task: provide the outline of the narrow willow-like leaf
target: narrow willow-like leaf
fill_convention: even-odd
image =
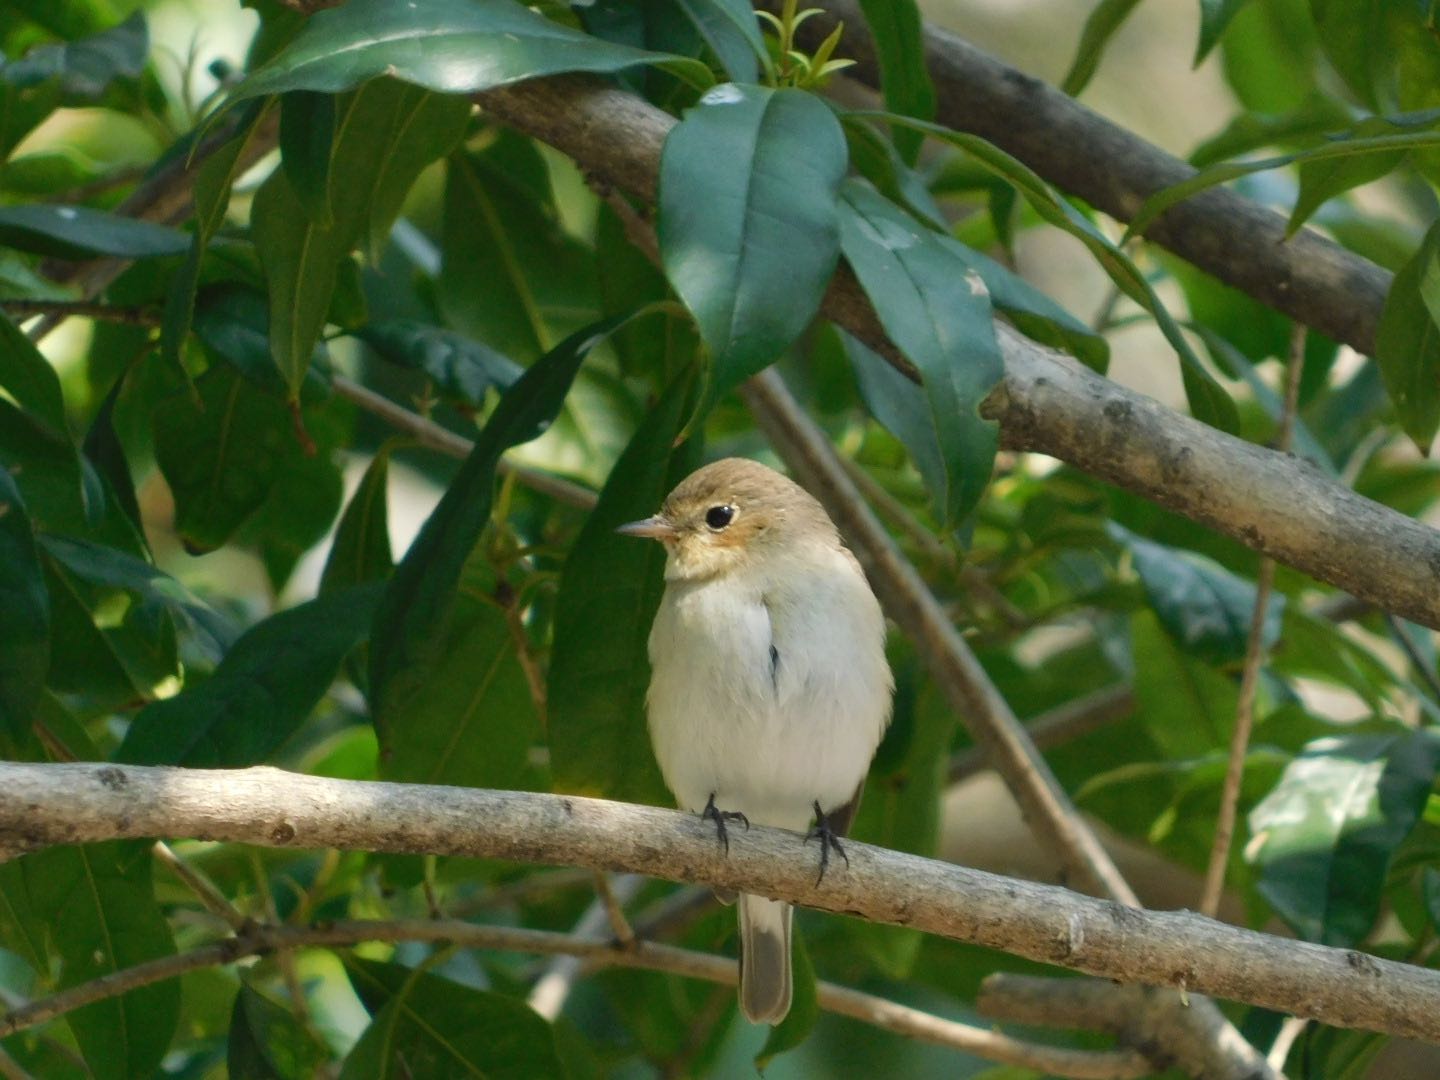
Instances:
[[[1440,330],[1431,308],[1440,306],[1435,294],[1438,280],[1431,267],[1440,256],[1440,225],[1433,225],[1416,252],[1394,277],[1376,331],[1375,358],[1387,391],[1405,431],[1423,454],[1428,454],[1440,424]]]
[[[384,578],[394,568],[390,542],[387,492],[389,459],[395,443],[384,445],[377,451],[340,519],[320,583],[321,593]]]
[[[754,10],[746,0],[676,0],[678,5],[720,61],[731,80],[737,83],[753,83],[757,81],[758,63],[770,64],[769,57]]]
[[[847,163],[846,142],[833,112],[818,97],[802,91],[725,84],[707,93],[669,133],[662,153],[657,231],[662,262],[672,286],[694,315],[712,362],[696,415],[704,415],[719,396],[774,361],[798,337],[816,313],[840,251],[835,197]]]
[[[874,39],[881,75],[881,87],[886,106],[891,111],[924,120],[934,119],[936,94],[927,69],[922,15],[915,0],[861,0],[861,7]],[[896,142],[907,164],[915,164],[922,140],[920,134],[909,130],[897,133]]]
[[[1086,19],[1075,56],[1069,69],[1060,84],[1061,90],[1073,96],[1078,96],[1093,78],[1109,42],[1138,4],[1140,0],[1099,0]]]
[[[670,804],[651,747],[643,714],[650,672],[647,647],[650,626],[663,590],[664,549],[658,543],[615,534],[616,526],[653,515],[671,489],[699,463],[698,438],[674,445],[687,417],[693,379],[687,373],[678,378],[650,412],[620,458],[567,559],[556,604],[554,642],[548,677],[549,731],[552,774],[557,789],[637,802]]]
[[[82,206],[39,204],[0,207],[0,244],[18,249],[68,259],[78,259],[102,255],[133,259],[182,254],[189,246],[189,239],[183,232],[164,226]]]

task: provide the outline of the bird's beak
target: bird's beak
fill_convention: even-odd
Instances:
[[[670,539],[678,535],[678,530],[662,516],[657,515],[649,518],[621,525],[615,531],[623,535],[660,540]]]

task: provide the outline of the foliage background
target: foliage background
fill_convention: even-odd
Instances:
[[[886,315],[863,265],[863,235],[765,248],[751,284],[795,283],[790,321],[750,353],[706,324],[709,278],[688,286],[678,256],[711,242],[676,223],[735,177],[702,128],[662,171],[660,245],[672,282],[700,329],[674,304],[618,326],[589,354],[570,334],[673,293],[576,168],[557,153],[472,114],[467,100],[377,81],[338,97],[286,85],[250,136],[278,123],[279,150],[251,166],[233,129],[194,180],[197,213],[147,231],[110,215],[156,164],[190,152],[187,137],[219,98],[291,40],[305,20],[284,7],[79,0],[59,6],[16,2],[1,14],[0,305],[1,309],[0,476],[0,701],[7,758],[278,766],[322,775],[589,793],[667,803],[643,731],[644,645],[659,553],[609,535],[611,524],[645,514],[697,460],[732,453],[774,460],[732,388],[772,355],[836,447],[885,494],[888,520],[1015,710],[1027,718],[1101,692],[1111,721],[1051,749],[1047,757],[1082,809],[1106,826],[1153,906],[1193,906],[1210,848],[1258,564],[1255,553],[1066,465],[1002,452],[973,411],[996,374],[982,341],[990,304],[967,308],[961,349],[896,339],[924,372],[965,372],[959,399],[927,398],[831,326],[808,323],[839,243]],[[1374,360],[1310,335],[1301,387],[1297,451],[1360,492],[1414,516],[1430,516],[1439,489],[1427,451],[1440,413],[1434,318],[1435,43],[1418,5],[1156,2],[1109,39],[1085,101],[1197,164],[1294,153],[1401,131],[1414,143],[1240,176],[1237,187],[1288,214],[1302,196],[1317,227],[1399,275]],[[518,1006],[543,965],[526,958],[396,946],[273,958],[135,991],[3,1043],[35,1075],[371,1075],[397,1044],[422,1076],[438,1030],[477,1034],[461,1051],[473,1065],[524,1075],[725,1075],[750,1066],[766,1036],[736,1018],[731,991],[644,972],[605,972],[580,980],[553,1027]],[[1363,608],[1336,625],[1331,591],[1281,567],[1241,804],[1250,821],[1229,861],[1229,919],[1432,965],[1440,909],[1436,651],[1431,631]],[[1007,315],[1126,383],[1261,443],[1273,438],[1290,328],[1286,320],[1153,247],[1127,248],[1195,350],[1187,377],[1154,319],[1114,286],[1074,233],[1121,237],[1108,218],[1057,230],[1016,194],[1019,172],[994,174],[942,140],[878,139],[847,123],[851,165],[989,262],[981,269]],[[225,929],[143,844],[48,850],[0,866],[0,987],[20,1001],[214,937]],[[535,867],[183,843],[176,850],[247,916],[295,920],[446,912],[513,925],[569,930],[594,898],[590,876]],[[897,634],[897,719],[876,761],[857,835],[867,841],[1044,879],[1056,875],[989,776],[948,783],[969,737]],[[985,973],[1030,968],[1012,957],[848,920],[799,916],[816,973],[948,1016],[965,1017]],[[1024,69],[1061,81],[1080,44],[1085,6],[954,4],[926,10]],[[813,1035],[769,1064],[768,1076],[988,1070],[846,1020],[822,1016]],[[542,6],[553,18],[656,50],[756,68],[736,30],[705,43],[684,11],[735,7],[697,2]],[[84,257],[137,258],[100,296],[134,321],[69,318],[32,351],[33,312],[81,298]],[[482,444],[461,470],[344,393],[347,378]],[[1384,1039],[1312,1027],[1290,1057],[1299,1076],[1366,1076]],[[623,66],[621,83],[675,112],[696,103],[695,67]],[[543,430],[509,458],[602,494],[594,513],[492,471],[501,450]],[[954,302],[966,250],[936,242],[918,289]],[[731,913],[709,909],[671,934],[695,949],[733,951]],[[774,134],[783,161],[814,155],[824,107]],[[722,381],[712,412],[692,419],[702,336]],[[772,196],[802,216],[821,190],[792,171]],[[1236,1006],[1231,1016],[1263,1047],[1279,1018]],[[640,923],[674,889],[646,882],[629,904]],[[905,214],[850,181],[847,205]],[[1003,275],[1006,267],[1068,308],[1068,317]],[[495,403],[526,369],[525,393]],[[1214,48],[1192,73],[1197,36]],[[622,68],[602,49],[587,67]]]

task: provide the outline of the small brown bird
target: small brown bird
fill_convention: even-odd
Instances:
[[[681,806],[712,820],[728,848],[726,823],[740,820],[801,831],[814,821],[821,844],[821,870],[854,816],[866,772],[890,718],[893,681],[884,653],[885,628],[881,609],[856,561],[820,504],[793,481],[756,462],[730,457],[700,469],[676,486],[656,516],[620,527],[620,533],[657,539],[666,547],[665,591],[648,640],[652,674],[647,700],[651,738],[664,778]],[[791,905],[757,896],[740,895],[741,952],[740,1005],[750,1021],[777,1024],[788,1014],[791,998]]]

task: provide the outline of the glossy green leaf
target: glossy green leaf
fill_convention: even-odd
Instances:
[[[409,319],[394,319],[362,326],[352,333],[385,359],[405,368],[422,372],[432,381],[438,394],[477,409],[483,404],[490,389],[504,390],[514,383],[524,370],[511,359],[482,342],[445,328]]]
[[[281,161],[290,186],[311,222],[322,227],[332,225],[330,193],[332,181],[332,155],[340,128],[339,108],[342,102],[336,95],[306,90],[297,90],[281,95],[279,139]]]
[[[755,83],[758,77],[758,61],[770,61],[754,10],[746,0],[676,0],[677,4],[719,60],[732,81],[738,83]]]
[[[1440,327],[1431,311],[1440,308],[1440,277],[1431,270],[1440,256],[1440,225],[1433,225],[1413,257],[1395,275],[1376,330],[1375,357],[1387,391],[1407,435],[1414,441],[1423,455],[1428,453],[1440,424]]]
[[[572,71],[614,72],[641,65],[659,64],[704,86],[711,81],[708,70],[699,62],[609,43],[549,20],[511,0],[415,0],[401,5],[385,0],[360,0],[317,13],[278,55],[236,88],[229,101],[296,90],[343,92],[384,74],[445,94],[468,94],[527,78]]]
[[[523,1002],[501,994],[477,990],[430,973],[369,960],[349,959],[345,965],[357,993],[374,1017],[346,1059],[340,1074],[343,1080],[404,1080],[425,1076],[485,1077],[497,1080],[564,1080],[566,1074],[556,1053],[552,1027]]]
[[[386,444],[377,451],[340,519],[321,579],[319,591],[323,594],[351,585],[356,585],[385,578],[394,567],[390,541],[387,494],[390,454],[394,444]]]
[[[135,258],[184,254],[189,245],[189,236],[175,229],[82,206],[37,204],[0,207],[0,245],[66,259],[80,259],[100,255]]]
[[[647,645],[650,627],[663,590],[664,551],[661,544],[615,534],[616,526],[655,514],[669,491],[699,463],[698,439],[674,445],[688,415],[693,379],[682,374],[649,413],[618,462],[567,559],[556,604],[554,640],[548,678],[548,723],[552,772],[556,789],[636,802],[670,804],[650,744],[643,711],[650,673]]]
[[[861,0],[861,7],[873,38],[880,69],[881,87],[887,110],[929,121],[935,114],[936,94],[927,69],[922,15],[916,0]],[[896,141],[906,162],[914,165],[922,139],[916,131],[897,132]]]
[[[503,603],[483,567],[465,574],[447,617],[444,636],[426,679],[405,696],[391,696],[392,720],[379,729],[381,777],[394,781],[508,789],[527,788],[528,752],[538,733],[536,708]]]
[[[1198,760],[1227,746],[1233,729],[1237,695],[1235,683],[1206,664],[1186,654],[1153,612],[1137,612],[1130,621],[1130,631],[1138,718],[1169,760]]]
[[[922,373],[930,418],[945,468],[945,486],[931,491],[940,517],[947,527],[956,527],[975,506],[988,483],[998,438],[996,425],[979,417],[979,405],[1003,375],[1003,362],[995,336],[989,294],[978,273],[965,267],[934,235],[862,182],[848,181],[842,191],[841,246],[892,341]],[[929,438],[922,428],[903,438],[920,446]]]
[[[1252,0],[1200,0],[1200,32],[1194,62],[1197,67],[1216,46],[1238,12]]]
[[[1205,557],[1151,542],[1113,523],[1107,527],[1112,538],[1129,551],[1150,604],[1162,623],[1186,654],[1217,665],[1240,662],[1245,655],[1256,594],[1255,585]],[[1278,640],[1285,608],[1285,596],[1274,592],[1269,599],[1262,635],[1262,647],[1268,650]]]
[[[5,314],[0,314],[0,387],[11,395],[16,403],[59,433],[66,432],[64,403],[59,379],[54,369],[29,338]]]
[[[1075,55],[1067,72],[1059,86],[1067,94],[1078,96],[1089,83],[1097,70],[1109,41],[1124,23],[1140,0],[1099,0],[1086,19]]]
[[[848,161],[845,139],[833,112],[819,98],[802,91],[725,84],[708,92],[668,134],[661,158],[657,233],[662,263],[672,286],[693,314],[710,355],[711,368],[696,414],[706,414],[718,397],[775,360],[796,339],[814,317],[840,252],[835,198]]]
[[[1260,869],[1259,891],[1301,938],[1339,947],[1351,947],[1366,939],[1378,917],[1390,858],[1415,825],[1433,786],[1440,761],[1440,738],[1433,729],[1402,735],[1362,735],[1316,740],[1286,771],[1280,785],[1250,814],[1250,858]]]
[[[315,193],[302,198],[291,178],[295,172],[313,179],[315,168],[277,169],[257,193],[252,211],[252,229],[264,270],[269,294],[271,351],[294,399],[329,313],[342,259],[362,242],[378,252],[410,186],[426,165],[448,153],[462,133],[470,109],[465,101],[424,91],[392,79],[376,79],[334,103],[334,124],[338,134],[321,178],[307,184],[326,183],[329,215],[317,221],[306,204],[320,201]]]
[[[0,608],[5,614],[0,620],[0,731],[19,739],[29,730],[32,711],[44,688],[50,653],[50,605],[35,540],[23,500],[9,472],[0,467]]]
[[[69,987],[175,953],[170,930],[153,896],[149,842],[129,842],[56,847],[28,855],[22,861],[31,908],[43,920],[60,963],[60,987]],[[175,1033],[179,1014],[179,985],[172,979],[131,990],[117,997],[103,999],[68,1014],[66,1018],[89,1068],[96,1080],[123,1080],[155,1073]]]
[[[802,1044],[813,1030],[820,1014],[816,990],[816,975],[802,934],[795,932],[791,936],[792,998],[790,1011],[780,1023],[772,1027],[762,1047],[755,1056],[754,1063],[756,1069],[761,1075],[775,1057]]]
[[[559,220],[547,165],[534,142],[505,131],[484,149],[451,156],[445,192],[441,272],[435,289],[448,325],[526,365],[549,350],[562,335],[572,332],[593,316],[594,271],[588,251],[565,232]]]
[[[462,569],[489,518],[494,492],[494,477],[500,456],[508,448],[536,437],[553,423],[584,357],[595,344],[626,319],[622,317],[602,322],[569,338],[531,368],[507,391],[476,441],[475,446],[392,576],[376,613],[371,634],[369,684],[372,716],[383,741],[388,737],[388,726],[403,719],[396,711],[396,703],[410,699],[422,687],[439,661]]]
[[[316,1075],[327,1062],[324,1052],[299,1024],[291,1010],[278,1005],[246,983],[242,983],[231,1013],[227,1045],[226,1067],[229,1080],[290,1080],[295,1077]]]
[[[377,606],[379,586],[364,585],[333,592],[263,620],[237,639],[212,676],[194,688],[146,707],[134,719],[116,758],[129,763],[184,765],[194,767],[238,767],[265,762],[300,727],[329,688],[343,659],[364,637]]]

